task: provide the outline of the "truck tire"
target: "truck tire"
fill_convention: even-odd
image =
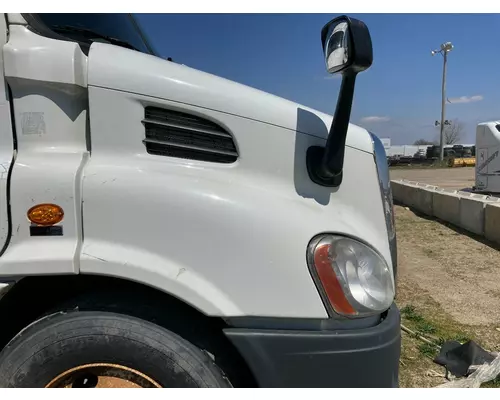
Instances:
[[[60,312],[41,318],[24,329],[0,352],[0,388],[87,387],[230,387],[231,385],[222,372],[208,355],[194,345],[175,334],[155,324],[130,316],[107,312],[75,311],[67,313]]]

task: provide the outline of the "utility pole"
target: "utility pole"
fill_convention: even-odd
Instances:
[[[442,86],[441,116],[440,129],[440,161],[443,161],[444,157],[444,140],[445,118],[446,94],[446,84],[447,62],[447,56],[448,52],[452,50],[453,46],[451,42],[448,42],[441,44],[440,49],[431,51],[432,57],[439,52],[443,57],[443,63]]]

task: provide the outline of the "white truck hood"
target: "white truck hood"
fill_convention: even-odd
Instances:
[[[258,121],[326,139],[332,120],[332,116],[253,88],[156,57],[116,46],[94,42],[90,48],[88,67],[88,85],[135,93],[206,108]],[[369,133],[363,129],[350,123],[346,144],[351,147],[372,153],[373,145]],[[336,99],[332,98],[331,107],[335,104]],[[310,118],[311,113],[319,118]]]

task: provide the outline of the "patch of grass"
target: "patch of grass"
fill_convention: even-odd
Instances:
[[[423,343],[419,345],[418,349],[421,354],[429,358],[434,359],[438,353],[438,348],[435,346],[427,343]]]
[[[403,316],[410,321],[412,321],[418,323],[424,322],[424,318],[419,314],[417,312],[414,306],[412,305],[408,305],[404,307],[400,310],[400,311]]]
[[[451,340],[462,343],[462,344],[470,340],[474,340],[471,335],[463,330],[463,327],[446,319],[435,320],[431,314],[424,317],[416,308],[413,304],[409,304],[401,308],[400,312],[404,320],[408,322],[408,327],[423,336],[425,336],[440,346],[446,341]]]
[[[400,309],[403,324],[416,333],[416,335],[404,335],[401,358],[404,361],[405,365],[401,367],[401,377],[403,380],[403,386],[434,386],[445,382],[441,382],[436,378],[432,378],[427,376],[421,377],[430,369],[436,369],[436,365],[432,362],[438,354],[443,343],[450,340],[456,341],[462,344],[470,340],[474,340],[481,346],[480,340],[473,335],[471,335],[466,326],[458,324],[450,318],[445,313],[439,312],[439,307],[436,307],[432,300],[428,300],[432,307],[426,305],[418,307],[410,303]],[[500,388],[500,376],[498,378],[490,382],[483,384],[482,387],[495,388]],[[424,342],[417,336],[422,336],[429,340],[431,343]]]
[[[457,333],[452,335],[447,339],[449,340],[453,340],[462,343],[462,344],[471,340],[471,339],[467,334],[463,333]]]
[[[456,341],[462,344],[463,344],[473,339],[467,334],[462,332],[455,333],[457,332],[452,332],[454,333],[445,333],[444,336],[437,338],[439,339],[435,342],[440,346],[446,341]],[[475,342],[479,344],[477,341]]]
[[[496,388],[500,387],[500,377],[498,377],[493,380],[489,382],[484,383],[480,386],[483,388]]]
[[[417,329],[418,327],[419,332],[423,333],[424,334],[433,334],[437,332],[437,328],[432,324],[429,322],[424,320],[422,323],[418,324]]]
[[[436,333],[437,329],[435,325],[429,321],[425,319],[422,315],[418,313],[413,305],[407,305],[401,309],[401,313],[403,317],[407,320],[412,322],[414,326],[413,327],[415,331],[419,334],[424,335],[431,335]]]

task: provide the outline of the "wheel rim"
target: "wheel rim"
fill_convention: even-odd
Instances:
[[[159,384],[151,378],[144,374],[131,368],[117,364],[99,363],[93,363],[79,366],[67,370],[56,377],[45,386],[47,388],[162,388]]]

